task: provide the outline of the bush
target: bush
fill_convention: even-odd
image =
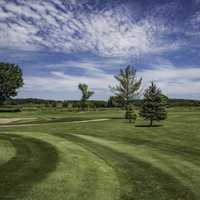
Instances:
[[[64,101],[62,105],[63,107],[67,108],[68,106],[68,102],[66,101]]]
[[[51,101],[51,105],[53,108],[57,107],[57,103],[53,101],[52,103]]]
[[[21,112],[21,109],[19,108],[0,108],[0,112]]]
[[[134,124],[137,118],[137,115],[135,111],[134,110],[133,106],[132,105],[128,105],[125,115],[125,117],[129,122],[130,124],[132,121]]]

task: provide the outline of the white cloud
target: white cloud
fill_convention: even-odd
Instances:
[[[31,1],[31,3],[26,1],[20,1],[20,4],[16,4],[12,1],[6,2],[2,0],[0,7],[1,11],[0,18],[0,46],[16,47],[23,49],[33,49],[44,48],[44,46],[53,50],[70,52],[73,51],[91,51],[91,52],[106,56],[136,56],[144,53],[159,52],[165,51],[169,49],[174,49],[174,46],[169,43],[166,46],[163,42],[161,49],[155,34],[164,31],[164,28],[161,31],[160,24],[156,23],[148,16],[142,19],[137,22],[132,19],[131,14],[138,11],[130,10],[126,4],[111,7],[107,7],[103,10],[99,10],[86,4],[88,11],[83,10],[83,4],[79,0],[75,1],[68,1],[64,3],[61,1]]]
[[[52,71],[49,77],[45,77],[29,76],[25,77],[25,85],[22,91],[37,93],[46,92],[50,95],[54,93],[59,94],[61,98],[66,93],[72,95],[67,97],[69,99],[74,98],[73,93],[78,93],[78,83],[84,83],[88,84],[91,89],[95,91],[94,99],[106,99],[112,94],[109,88],[110,85],[115,85],[116,81],[113,76],[114,75],[109,75],[102,72],[100,73],[88,76],[84,75],[80,76],[76,75],[67,75],[62,72],[58,71]],[[200,87],[200,68],[179,68],[172,66],[167,66],[164,68],[157,67],[149,69],[145,69],[141,71],[138,71],[137,76],[143,78],[143,83],[142,85],[143,89],[147,88],[150,82],[151,81],[155,81],[158,86],[163,92],[170,97],[177,98],[189,98],[200,99],[199,89]],[[76,95],[75,98],[79,98]]]
[[[200,68],[196,67],[180,68],[172,66],[167,65],[162,67],[157,67],[149,69],[146,69],[138,73],[139,76],[143,77],[144,82],[143,83],[145,89],[148,85],[149,85],[150,81],[155,81],[163,92],[169,96],[172,97],[176,97],[183,98],[181,97],[190,98],[200,98],[199,87],[200,89]]]
[[[67,75],[61,72],[55,71],[53,71],[49,77],[45,77],[29,76],[25,77],[25,85],[21,92],[30,93],[34,93],[38,94],[43,92],[44,94],[47,92],[49,97],[52,94],[58,94],[59,92],[59,96],[56,97],[54,96],[55,99],[63,98],[64,94],[68,94],[73,95],[66,98],[70,99],[74,98],[73,93],[77,93],[79,96],[78,83],[84,83],[88,84],[91,89],[95,91],[94,99],[103,99],[108,98],[111,93],[108,88],[111,83],[112,85],[115,81],[113,77],[114,76],[103,74],[99,74],[99,76],[91,77],[93,76],[87,77],[89,76],[79,76]],[[43,98],[48,98],[45,96],[43,96]]]
[[[122,59],[118,58],[110,58],[92,59],[83,58],[79,60],[70,60],[57,64],[51,64],[45,65],[45,69],[46,68],[50,70],[66,70],[69,68],[75,68],[82,69],[84,74],[86,75],[93,76],[98,76],[103,73],[103,69],[111,69],[115,68],[124,67],[127,65],[127,60]]]
[[[176,12],[176,4],[165,4],[144,14],[143,18],[136,21],[133,17],[140,13],[137,6],[131,7],[126,4],[113,5],[108,2],[103,9],[98,9],[94,6],[90,7],[86,1],[78,0],[73,0],[63,1],[59,0],[39,1],[32,1],[20,0],[17,4],[12,1],[1,0],[0,5],[0,47],[9,49],[10,48],[21,49],[25,51],[30,50],[41,50],[46,49],[54,51],[70,52],[91,52],[107,58],[103,61],[84,59],[80,60],[69,60],[59,64],[44,65],[51,74],[44,77],[30,76],[25,77],[25,86],[23,90],[30,91],[43,91],[63,93],[69,91],[76,91],[78,82],[84,82],[97,91],[94,97],[100,97],[105,98],[106,95],[112,95],[107,87],[115,82],[113,76],[105,73],[102,69],[110,67],[123,65],[122,67],[126,66],[126,62],[124,61],[127,57],[134,58],[142,54],[158,54],[167,51],[173,51],[181,48],[184,43],[181,39],[170,40],[166,37],[161,37],[174,31],[181,32],[185,34],[199,34],[200,31],[184,31],[179,29],[173,30],[168,23],[168,18],[164,19],[165,14],[171,16],[171,11],[175,16]],[[138,76],[142,76],[144,81],[143,87],[147,86],[150,80],[155,80],[166,94],[172,97],[178,97],[180,96],[200,98],[198,94],[198,89],[200,85],[199,68],[179,68],[169,63],[160,62],[162,67],[155,67],[138,71]],[[83,76],[67,75],[62,72],[68,67],[80,68],[84,70]],[[195,30],[199,30],[200,15],[198,11],[188,20]]]

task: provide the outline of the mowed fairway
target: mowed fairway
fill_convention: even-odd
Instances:
[[[147,123],[139,119],[135,126],[124,121],[123,118],[123,111],[111,110],[75,113],[58,110],[52,110],[28,112],[0,114],[0,118],[9,119],[14,117],[14,121],[10,120],[9,123],[0,125],[0,199],[41,200],[138,200],[200,200],[200,111],[196,108],[192,109],[186,108],[169,109],[168,119],[159,126],[150,127],[146,126]],[[89,121],[95,119],[103,119],[94,121]]]

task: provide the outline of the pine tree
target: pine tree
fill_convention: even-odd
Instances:
[[[126,110],[131,101],[138,96],[142,81],[142,78],[138,79],[137,79],[136,75],[136,71],[133,67],[129,65],[124,69],[120,69],[120,73],[118,75],[114,76],[117,81],[118,81],[118,85],[111,87],[112,92],[120,99],[121,99],[122,103],[124,106]]]
[[[151,82],[151,84],[148,89],[145,90],[144,97],[142,104],[142,108],[140,112],[140,116],[147,120],[150,120],[150,126],[154,125],[153,124],[153,121],[158,121],[166,119],[167,115],[165,108],[164,104],[163,106],[161,91],[155,84],[154,82]]]

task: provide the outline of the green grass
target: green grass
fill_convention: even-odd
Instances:
[[[168,119],[159,126],[151,127],[145,126],[149,123],[138,118],[136,125],[130,124],[123,120],[123,111],[111,110],[75,113],[58,110],[38,110],[34,112],[8,113],[0,113],[0,118],[34,118],[28,121],[24,120],[16,122],[11,124],[26,124],[26,126],[0,126],[0,199],[22,199],[26,200],[33,199],[42,200],[46,199],[51,200],[143,200],[200,200],[200,149],[199,145],[200,141],[200,110],[192,108],[174,108],[169,110]],[[100,119],[105,117],[109,121],[80,123],[65,123],[76,120],[79,121],[91,119]]]

